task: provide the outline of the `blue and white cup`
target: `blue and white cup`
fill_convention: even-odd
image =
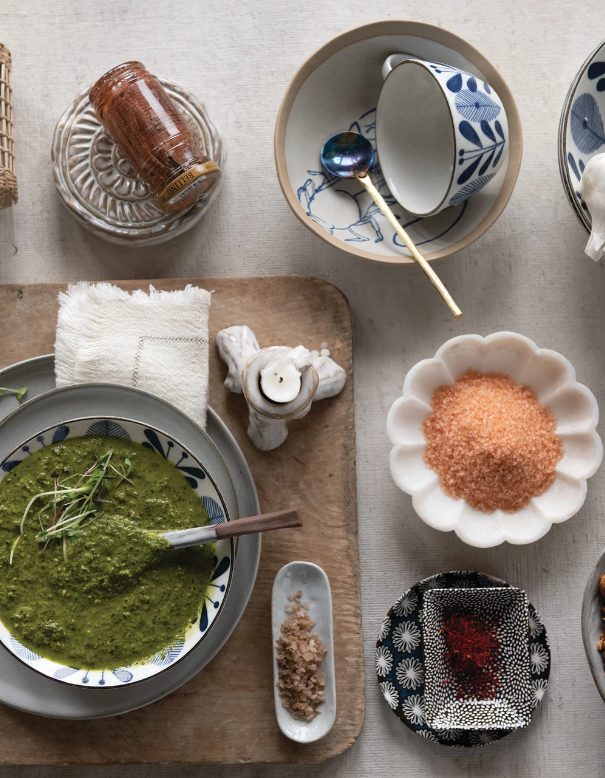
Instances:
[[[386,183],[395,198],[410,214],[428,216],[460,203],[481,189],[495,176],[507,156],[508,126],[503,104],[493,88],[474,75],[445,64],[420,60],[401,54],[393,54],[385,60],[382,71],[384,80],[377,107],[376,134],[378,158]]]

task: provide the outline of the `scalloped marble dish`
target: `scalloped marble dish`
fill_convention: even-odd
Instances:
[[[90,86],[81,91],[59,120],[54,133],[52,148],[53,172],[58,193],[63,203],[81,225],[96,235],[114,243],[131,246],[146,246],[162,243],[192,228],[215,202],[224,181],[226,158],[225,143],[220,131],[211,119],[205,106],[188,89],[171,80],[159,77],[161,83],[187,119],[196,135],[205,154],[219,165],[223,173],[221,180],[207,199],[198,201],[180,214],[166,214],[160,209],[149,186],[137,177],[133,169],[120,150],[106,134],[96,117],[88,98]]]
[[[233,573],[234,546],[232,538],[216,542],[216,560],[213,574],[197,618],[184,635],[172,645],[146,659],[129,666],[108,670],[94,670],[64,665],[41,656],[20,643],[11,633],[5,624],[0,621],[0,643],[14,656],[33,670],[55,681],[91,689],[102,689],[133,684],[155,676],[177,663],[199,645],[208,634],[221,612],[229,591]],[[154,450],[180,469],[205,506],[212,524],[229,520],[226,504],[210,474],[201,462],[174,439],[149,425],[119,418],[105,417],[91,417],[67,421],[44,430],[27,440],[0,462],[0,480],[30,454],[46,446],[69,438],[90,435],[119,437],[132,440]],[[28,412],[26,404],[18,413]]]
[[[525,336],[511,332],[499,332],[484,338],[477,335],[460,336],[447,341],[437,352],[434,358],[421,361],[410,370],[405,379],[402,396],[391,407],[387,421],[387,431],[393,446],[390,457],[391,474],[397,486],[411,496],[414,509],[426,524],[442,531],[454,531],[463,542],[476,547],[491,547],[506,541],[513,544],[528,544],[544,536],[554,523],[567,521],[581,509],[587,493],[587,479],[594,475],[601,463],[603,452],[602,442],[596,431],[599,415],[596,399],[587,387],[577,382],[574,368],[567,359],[555,351],[540,348]],[[556,469],[556,480],[545,493],[531,500],[527,507],[515,513],[506,513],[500,510],[487,514],[471,508],[465,500],[448,497],[441,489],[438,475],[425,465],[423,457],[426,445],[421,425],[431,411],[430,400],[437,386],[453,384],[456,378],[469,369],[505,373],[518,383],[531,387],[556,418],[556,432],[563,444],[564,454]]]

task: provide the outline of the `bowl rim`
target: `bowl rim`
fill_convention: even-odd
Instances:
[[[100,414],[91,416],[81,416],[53,424],[34,434],[25,441],[11,450],[0,462],[0,468],[7,459],[18,451],[31,440],[59,426],[71,424],[75,422],[104,419],[130,423],[151,429],[170,439],[189,454],[202,468],[211,482],[220,500],[227,521],[231,521],[224,497],[210,473],[197,456],[192,453],[188,447],[181,444],[177,438],[154,425],[121,416]],[[198,649],[217,622],[229,594],[233,577],[235,554],[234,538],[230,538],[231,561],[228,579],[223,599],[214,619],[202,636],[190,650],[182,654],[178,659],[149,676],[128,682],[129,687],[152,680],[170,670],[182,660]],[[52,676],[27,663],[7,646],[1,639],[0,646],[14,658],[33,672],[57,683],[89,691],[98,690],[106,692],[113,689],[120,689],[124,686],[86,686]],[[209,436],[203,431],[208,441],[216,451],[222,461],[222,456]],[[21,406],[8,415],[12,416],[21,410]],[[13,636],[11,630],[2,622],[9,635]],[[65,667],[71,666],[43,658]],[[79,672],[87,668],[77,668]]]
[[[596,687],[602,699],[605,703],[605,665],[599,668],[595,664],[592,652],[595,647],[592,643],[589,638],[587,626],[590,616],[592,600],[598,587],[599,580],[598,573],[605,560],[605,548],[599,555],[590,572],[585,586],[582,600],[581,615],[581,628],[583,645],[587,661]]]
[[[605,47],[605,38],[590,52],[575,75],[566,94],[559,122],[558,135],[558,159],[560,175],[564,191],[575,214],[588,233],[591,233],[591,222],[581,207],[578,207],[577,197],[568,174],[567,161],[567,151],[566,134],[569,114],[571,109],[572,101],[580,82],[586,71],[601,48]]]
[[[523,149],[523,139],[520,115],[513,96],[506,82],[492,63],[472,45],[454,33],[432,24],[400,19],[377,21],[351,29],[333,38],[318,49],[301,65],[292,78],[281,101],[276,120],[274,136],[274,157],[279,184],[289,206],[300,222],[328,244],[343,251],[380,264],[414,264],[415,260],[410,256],[389,256],[376,254],[345,244],[308,218],[296,196],[288,175],[285,148],[287,127],[292,107],[301,88],[309,76],[330,57],[347,46],[371,38],[392,35],[408,35],[433,41],[453,49],[462,55],[482,73],[485,79],[495,90],[503,104],[509,126],[509,158],[505,177],[495,202],[480,223],[465,236],[450,246],[424,255],[428,261],[445,258],[469,246],[486,232],[497,220],[505,208],[512,194],[519,173]]]

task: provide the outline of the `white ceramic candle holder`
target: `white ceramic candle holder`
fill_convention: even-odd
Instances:
[[[274,357],[286,355],[293,350],[289,347],[275,346],[261,349],[255,336],[250,328],[245,325],[226,328],[217,334],[216,341],[220,356],[227,365],[229,371],[224,383],[227,389],[236,393],[244,393],[249,409],[248,438],[257,449],[268,451],[279,447],[288,437],[288,421],[305,417],[314,401],[338,395],[346,382],[346,372],[328,356],[324,354],[314,357],[312,364],[301,370],[301,390],[293,401],[281,403],[273,402],[262,393],[260,381],[260,373]]]

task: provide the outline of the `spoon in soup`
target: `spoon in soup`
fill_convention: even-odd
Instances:
[[[181,549],[232,537],[278,529],[303,526],[298,509],[288,509],[271,513],[254,516],[216,524],[187,529],[155,533],[159,537],[161,537],[176,549]]]
[[[130,519],[118,516],[103,516],[90,523],[74,545],[68,557],[71,580],[80,583],[86,592],[99,591],[115,593],[131,585],[146,570],[171,558],[174,551],[209,543],[236,536],[285,528],[303,526],[299,513],[295,508],[216,524],[181,530],[158,532],[141,527]],[[86,557],[80,557],[78,552],[83,552]]]
[[[332,135],[324,144],[321,150],[321,163],[331,175],[341,178],[355,178],[363,185],[398,235],[434,285],[456,318],[461,318],[462,312],[438,276],[418,250],[408,234],[400,224],[389,206],[372,182],[369,173],[375,158],[375,151],[369,140],[359,133],[348,131]]]

